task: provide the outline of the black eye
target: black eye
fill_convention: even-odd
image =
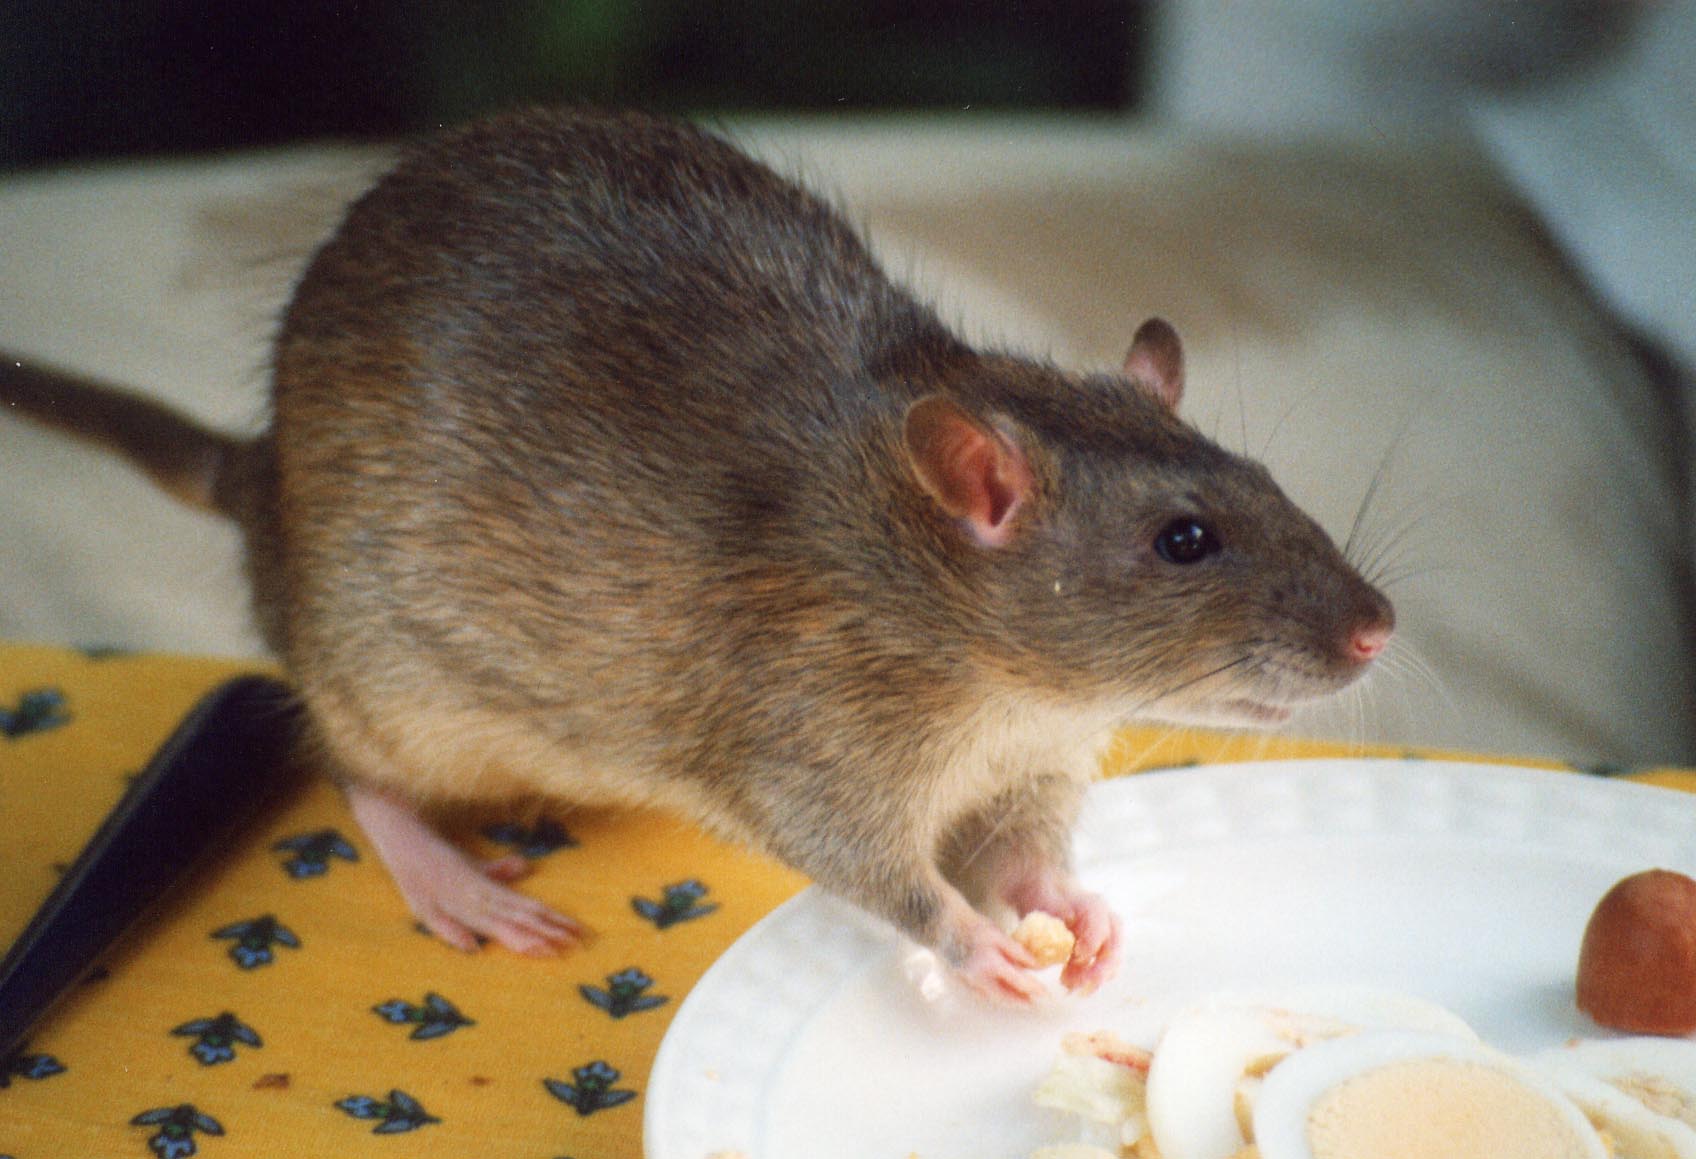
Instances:
[[[1220,550],[1222,544],[1210,529],[1195,519],[1179,518],[1167,524],[1158,534],[1154,543],[1156,552],[1164,560],[1175,565],[1187,565],[1196,563]]]

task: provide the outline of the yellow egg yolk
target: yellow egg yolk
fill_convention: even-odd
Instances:
[[[1326,1092],[1313,1104],[1306,1121],[1307,1139],[1315,1159],[1579,1159],[1591,1153],[1555,1104],[1504,1071],[1476,1062],[1445,1058],[1419,1058],[1389,1063],[1355,1075]]]

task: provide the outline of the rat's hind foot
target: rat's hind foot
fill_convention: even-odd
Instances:
[[[411,910],[434,936],[460,950],[475,951],[483,939],[491,939],[518,953],[544,957],[582,944],[587,933],[579,923],[505,885],[526,875],[529,864],[515,854],[479,864],[438,834],[413,806],[385,791],[355,782],[345,789],[352,812],[388,870]]]

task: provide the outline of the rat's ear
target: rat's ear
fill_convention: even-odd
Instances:
[[[1136,331],[1122,368],[1125,375],[1165,405],[1169,410],[1176,411],[1183,391],[1184,381],[1182,344],[1174,328],[1161,318],[1149,318]]]
[[[982,547],[1001,547],[1011,539],[1015,514],[1031,494],[1035,480],[1024,453],[999,431],[973,417],[956,403],[935,394],[917,401],[906,413],[904,441],[921,484],[949,515],[959,520]]]

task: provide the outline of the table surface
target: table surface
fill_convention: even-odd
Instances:
[[[677,1006],[716,957],[753,923],[806,884],[796,873],[655,814],[577,808],[542,818],[455,817],[455,835],[490,855],[519,847],[534,863],[526,888],[586,922],[596,935],[586,948],[554,959],[527,959],[496,949],[461,955],[418,931],[332,786],[315,779],[293,788],[160,907],[43,1023],[21,1052],[0,1062],[0,1159],[174,1156],[236,1157],[370,1154],[493,1159],[639,1159],[643,1095],[655,1053]],[[203,658],[89,654],[48,647],[0,643],[0,945],[10,944],[149,757],[204,693],[256,665]],[[1289,739],[1127,729],[1105,761],[1107,776],[1197,762],[1361,753],[1362,749]],[[1604,771],[1696,791],[1696,773],[1679,770]]]

